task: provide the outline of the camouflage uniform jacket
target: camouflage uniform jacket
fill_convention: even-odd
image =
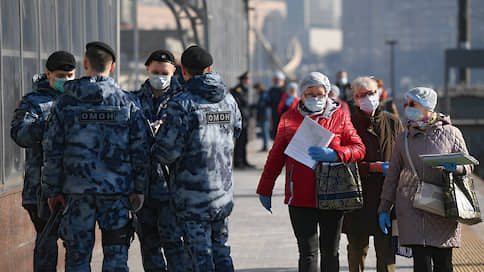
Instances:
[[[131,92],[131,95],[135,97],[136,101],[141,108],[148,122],[152,123],[157,120],[162,120],[166,119],[166,108],[169,100],[176,94],[182,90],[181,86],[175,77],[172,76],[170,86],[166,91],[165,90],[159,98],[154,98],[149,79],[144,82],[139,90]],[[149,180],[149,184],[147,184],[147,188],[146,196],[153,199],[162,200],[169,200],[169,189],[161,168],[163,166],[151,159],[151,167]],[[154,141],[154,137],[150,134],[152,138],[152,142]]]
[[[43,142],[44,156],[43,187],[48,197],[56,196],[61,193],[71,194],[101,194],[110,195],[115,194],[126,195],[132,193],[144,193],[146,179],[148,175],[148,165],[149,139],[146,132],[148,128],[141,111],[129,97],[117,85],[112,78],[101,76],[92,76],[70,81],[64,84],[65,94],[58,98],[49,117],[47,130]]]
[[[24,180],[24,184],[22,194],[22,204],[36,204],[37,200],[38,192],[40,188],[42,157],[42,148],[41,143],[45,129],[47,116],[49,115],[54,99],[61,93],[49,86],[49,81],[44,74],[33,81],[32,91],[23,97],[19,105],[16,109],[14,114],[14,118],[11,123],[11,138],[20,146],[26,149],[26,154]]]
[[[234,142],[234,137],[239,136],[242,126],[241,115],[235,100],[228,92],[219,73],[208,73],[202,76],[195,76],[188,81],[185,86],[185,91],[175,96],[169,101],[167,109],[167,117],[157,136],[151,152],[162,164],[173,164],[170,182],[175,209],[178,217],[191,220],[219,220],[229,215],[233,207],[233,184],[232,161]]]

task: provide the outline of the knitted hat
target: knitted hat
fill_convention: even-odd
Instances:
[[[428,110],[433,112],[437,103],[437,93],[433,89],[424,87],[417,87],[410,90],[406,93],[406,97],[410,98],[419,103]]]

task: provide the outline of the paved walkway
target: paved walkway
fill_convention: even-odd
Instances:
[[[278,180],[274,189],[274,195],[272,199],[273,214],[269,213],[260,205],[255,191],[267,156],[266,152],[260,153],[255,151],[261,146],[261,142],[252,142],[248,147],[249,161],[258,167],[254,170],[235,170],[235,207],[230,219],[230,237],[229,242],[232,248],[232,255],[237,272],[296,272],[298,257],[296,241],[290,224],[287,207],[283,204],[284,192],[284,181],[281,175]],[[473,247],[477,252],[470,250],[476,259],[472,259],[472,264],[466,264],[466,254],[470,254],[468,250],[461,254],[454,254],[454,258],[459,258],[455,271],[484,271],[479,267],[483,265],[484,249],[480,247]],[[136,240],[130,249],[129,264],[131,271],[143,271],[139,249],[139,245]],[[348,271],[346,252],[347,239],[343,234],[340,245],[340,261],[341,271]],[[412,272],[413,260],[397,256],[397,272]],[[469,228],[464,233],[470,240],[482,243],[483,237],[478,237],[476,233],[484,228],[484,223],[475,227],[473,231]],[[376,271],[376,259],[373,247],[371,245],[367,261],[367,267],[364,271]],[[102,251],[98,248],[93,257],[93,271],[101,271]]]

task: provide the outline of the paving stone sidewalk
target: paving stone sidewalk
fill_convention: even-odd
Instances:
[[[232,255],[237,272],[297,272],[298,255],[296,241],[290,223],[287,206],[283,204],[284,194],[284,180],[281,174],[274,189],[274,194],[272,199],[273,213],[268,213],[260,204],[255,192],[268,152],[256,152],[262,144],[260,141],[252,141],[248,146],[249,161],[257,166],[257,169],[247,170],[238,170],[234,171],[235,187],[235,207],[230,219],[230,234],[229,243],[232,248]],[[130,271],[143,272],[138,240],[130,247],[129,263]],[[349,271],[346,257],[346,247],[347,243],[346,236],[342,235],[340,246],[340,271]],[[397,256],[397,272],[412,272],[413,260]],[[376,259],[373,245],[370,240],[370,249],[367,258],[367,266],[364,271],[376,271]],[[102,249],[98,247],[93,254],[93,271],[101,271],[102,257]],[[484,271],[475,266],[470,266],[458,263],[455,271]],[[484,224],[480,224],[472,228],[472,233],[476,233],[482,239]],[[463,266],[472,270],[462,270]]]

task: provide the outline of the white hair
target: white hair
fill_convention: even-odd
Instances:
[[[373,78],[365,76],[359,76],[361,77],[357,77],[351,84],[351,88],[353,93],[361,89],[372,90],[378,90],[378,83]],[[378,93],[380,92],[379,90]]]

